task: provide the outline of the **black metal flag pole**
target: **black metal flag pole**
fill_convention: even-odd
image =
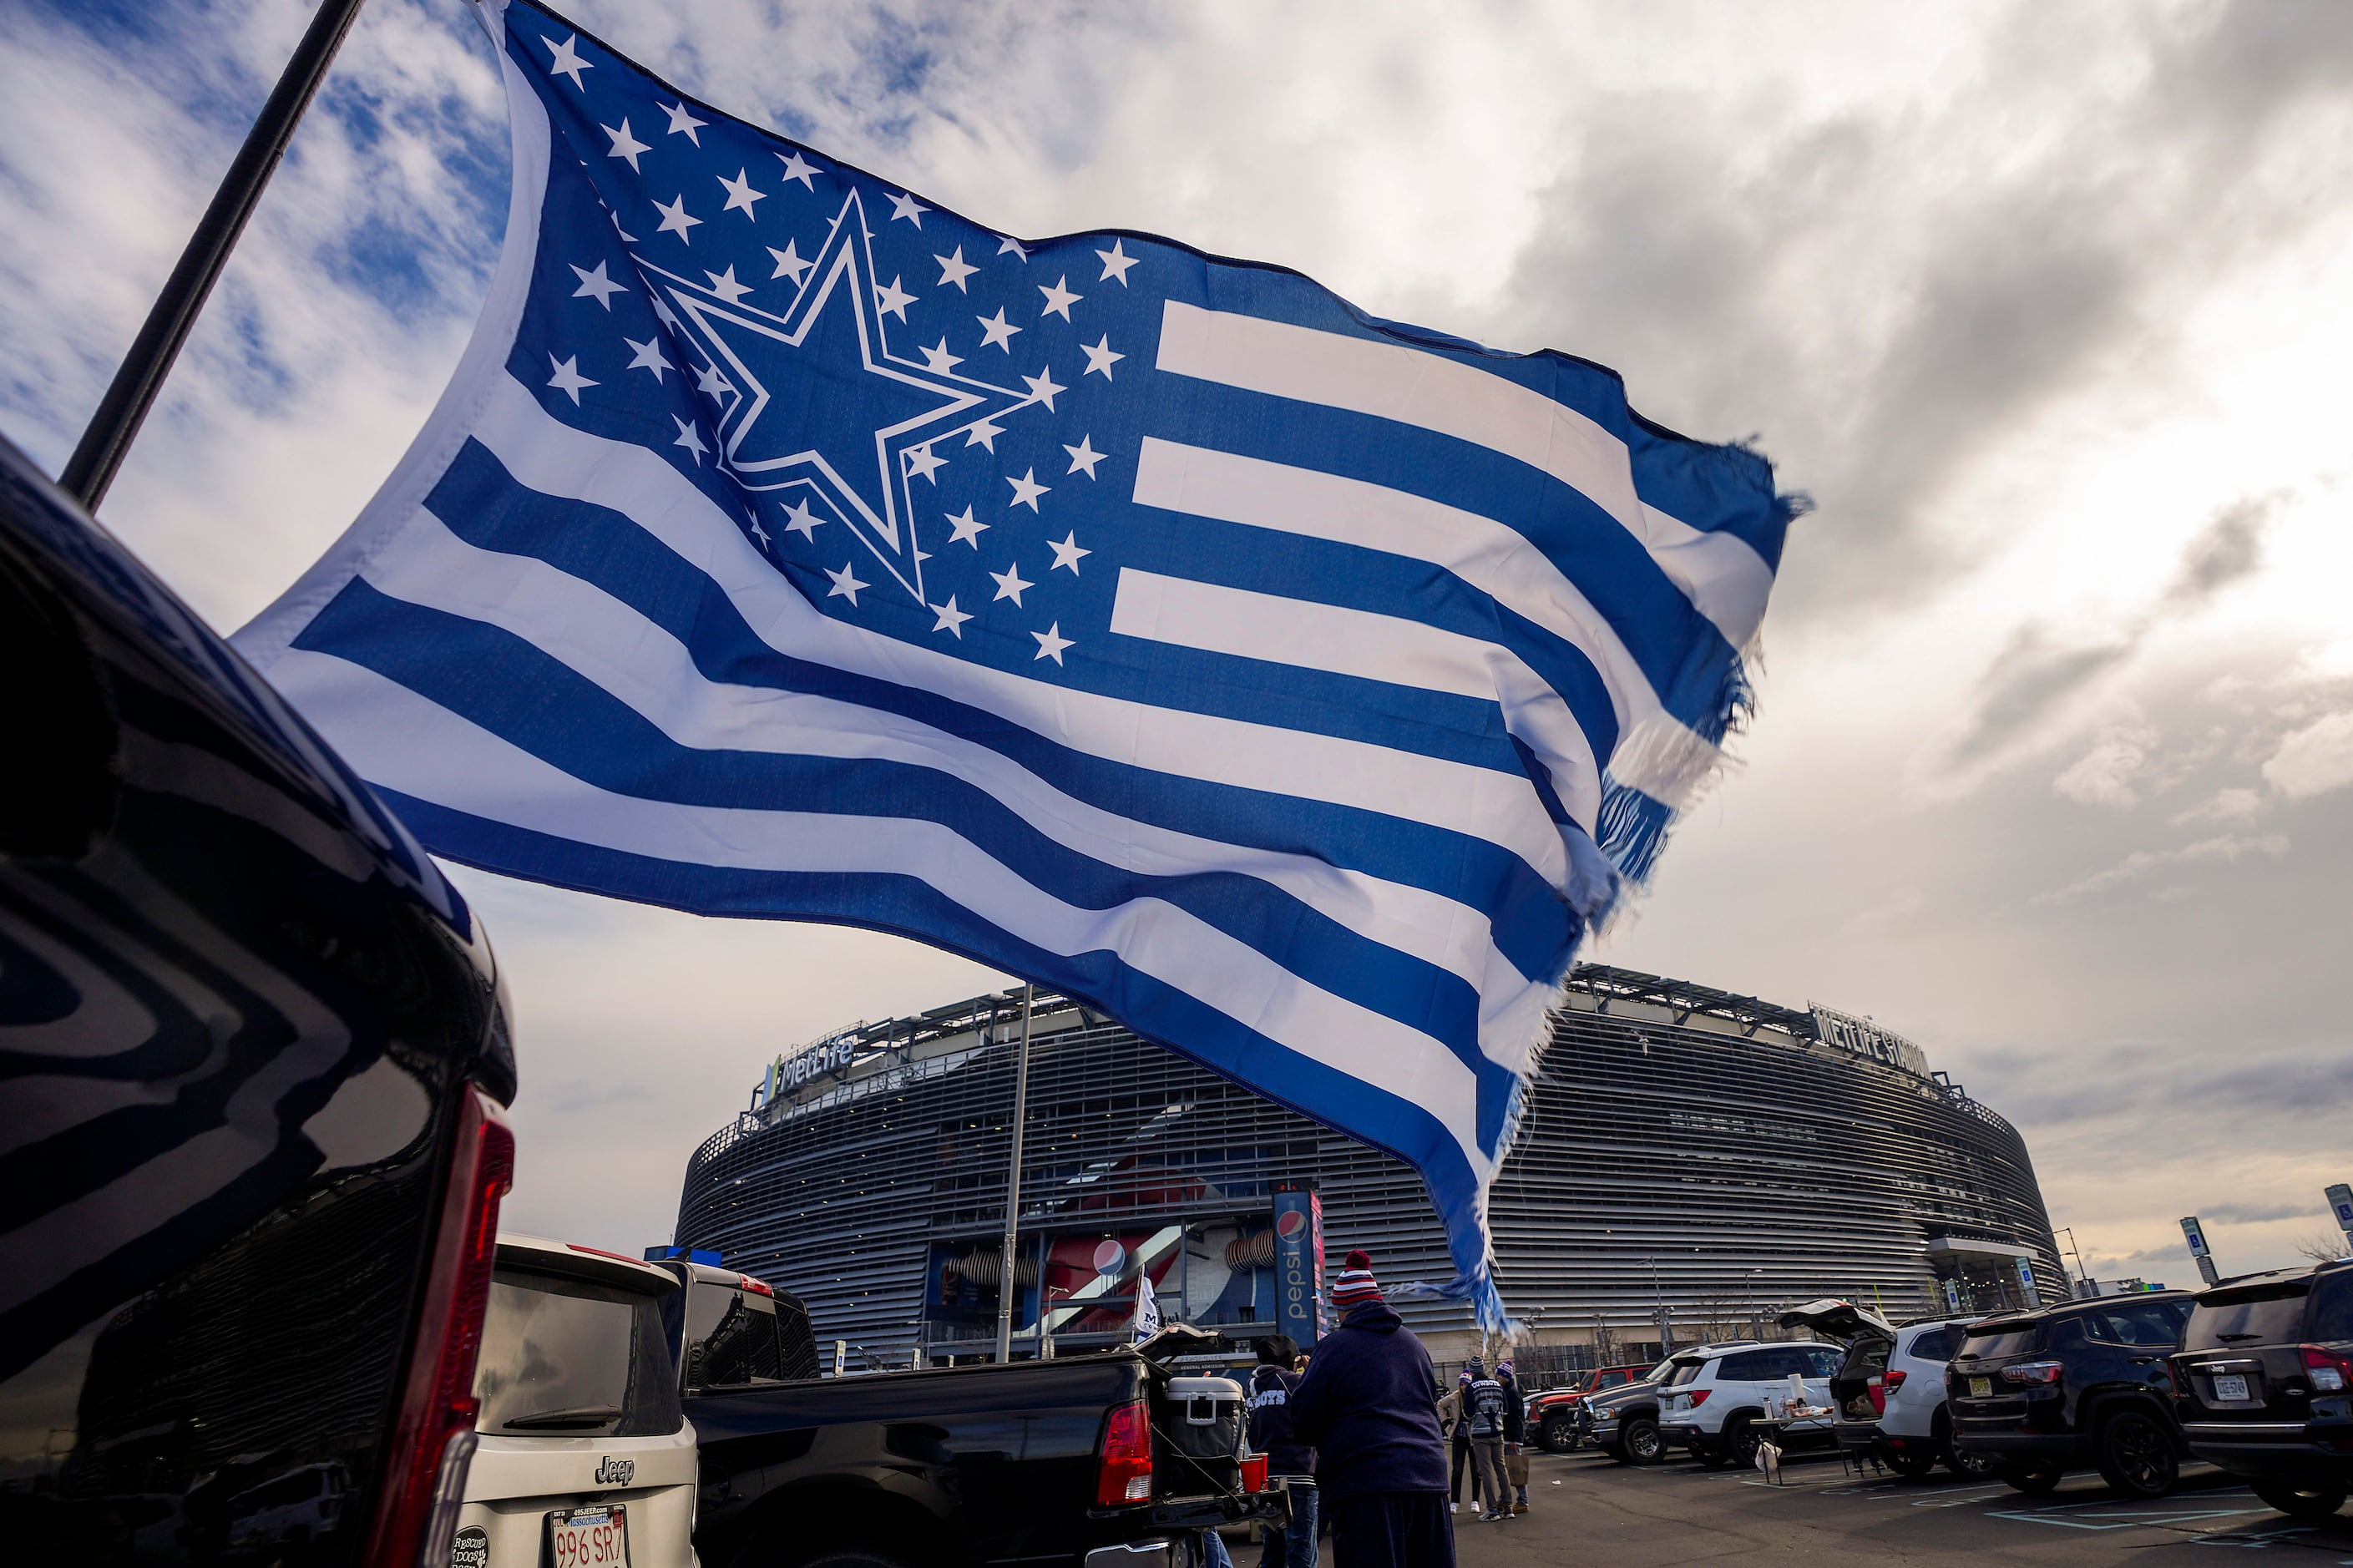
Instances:
[[[60,476],[59,484],[92,513],[108,489],[191,329],[354,18],[363,0],[322,0]]]

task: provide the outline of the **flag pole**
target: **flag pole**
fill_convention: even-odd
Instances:
[[[1030,1026],[1034,986],[1024,984],[1021,1031],[1017,1067],[1002,1246],[997,1347],[997,1357],[999,1363],[1010,1361],[1013,1306],[1018,1287],[1015,1254],[1029,1058]],[[1043,1313],[1042,1274],[1041,1270],[1041,1321]]]
[[[360,8],[363,0],[323,0],[237,155],[59,477],[59,485],[93,513],[107,491],[214,285]]]

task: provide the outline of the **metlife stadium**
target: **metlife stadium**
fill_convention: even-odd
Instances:
[[[1500,1280],[1508,1307],[1546,1343],[1630,1356],[1660,1342],[1748,1331],[1783,1304],[1831,1294],[1862,1299],[1894,1315],[2059,1299],[2068,1289],[2026,1147],[2010,1124],[1932,1069],[1920,1048],[1867,1020],[1817,1006],[1802,1010],[1630,971],[1586,965],[1573,978],[1521,1137],[1493,1194]],[[1141,1277],[1151,1279],[1161,1311],[1241,1337],[1274,1325],[1276,1189],[1316,1188],[1329,1248],[1367,1247],[1386,1286],[1450,1276],[1437,1216],[1406,1165],[1228,1083],[1068,999],[1041,991],[1035,1001],[1015,1278],[1016,1355],[1036,1353],[1042,1332],[1058,1352],[1108,1343],[1126,1331]],[[993,1352],[1020,1003],[1018,991],[842,1031],[769,1066],[745,1110],[691,1157],[675,1238],[797,1290],[821,1335],[876,1366]],[[1469,1344],[1468,1310],[1444,1300],[1398,1302],[1441,1358]]]

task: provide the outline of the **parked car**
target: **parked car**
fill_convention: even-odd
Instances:
[[[788,1291],[692,1258],[658,1260],[686,1289],[668,1317],[683,1376],[684,1409],[700,1439],[700,1513],[694,1541],[704,1568],[942,1568],[1012,1561],[1069,1568],[1184,1568],[1201,1531],[1220,1524],[1287,1518],[1284,1494],[1270,1489],[1265,1457],[1247,1454],[1240,1384],[1224,1378],[1181,1377],[1169,1363],[1179,1354],[1206,1352],[1217,1337],[1178,1325],[1136,1350],[1046,1360],[818,1378],[807,1315]]]
[[[1587,1396],[1587,1407],[1592,1418],[1591,1442],[1618,1463],[1648,1464],[1659,1463],[1668,1455],[1661,1427],[1661,1387],[1676,1368],[1676,1357],[1672,1356],[1655,1364],[1638,1380]],[[1677,1352],[1677,1356],[1705,1351],[1704,1346]]]
[[[2103,1298],[1970,1324],[1947,1373],[1947,1397],[1954,1417],[1955,1446],[1964,1454],[1983,1454],[2000,1462],[2001,1478],[2021,1492],[2042,1493],[2056,1488],[2066,1470],[2093,1465],[2115,1489],[2137,1497],[2159,1497],[2173,1489],[2187,1445],[2174,1409],[2174,1387],[2167,1359],[2179,1347],[2191,1298],[2179,1291]]]
[[[690,1567],[697,1478],[696,1436],[682,1415],[673,1355],[663,1324],[662,1303],[679,1294],[678,1281],[667,1271],[603,1250],[510,1233],[501,1235],[475,1384],[480,1439],[458,1518],[450,1561],[474,1568]]]
[[[0,1185],[10,1247],[0,1334],[0,1534],[9,1560],[83,1563],[256,1561],[405,1568],[446,1549],[455,1500],[474,1446],[473,1354],[489,1289],[497,1204],[512,1172],[514,1063],[495,967],[472,912],[377,798],[216,634],[5,441],[0,441],[0,664],[8,682],[8,747],[0,786],[0,1038],[14,1062],[0,1089],[11,1178]]]
[[[1755,1425],[1768,1415],[1768,1406],[1788,1403],[1793,1375],[1802,1380],[1808,1405],[1827,1405],[1829,1378],[1845,1357],[1843,1345],[1810,1341],[1725,1345],[1673,1356],[1674,1369],[1662,1386],[1661,1434],[1669,1450],[1683,1447],[1707,1468],[1753,1465],[1763,1436]],[[1785,1450],[1831,1447],[1836,1439],[1829,1418],[1785,1426],[1774,1439]]]
[[[1830,1384],[1831,1403],[1839,1412],[1835,1428],[1839,1447],[1851,1454],[1869,1457],[1907,1479],[1926,1477],[1940,1461],[1956,1474],[1973,1479],[1993,1478],[2000,1466],[1983,1453],[1965,1453],[1954,1447],[1945,1370],[1968,1328],[1980,1314],[1914,1321],[1855,1339]]]
[[[1647,1364],[1591,1369],[1577,1373],[1565,1385],[1535,1393],[1525,1401],[1524,1426],[1533,1440],[1553,1453],[1571,1452],[1589,1435],[1591,1423],[1586,1402],[1590,1396],[1607,1389],[1620,1387],[1646,1377],[1650,1369]]]
[[[2265,1504],[2302,1520],[2337,1513],[2353,1488],[2353,1260],[2240,1279],[2196,1295],[2180,1351],[2171,1358],[2177,1405],[2193,1455],[2244,1479]]]

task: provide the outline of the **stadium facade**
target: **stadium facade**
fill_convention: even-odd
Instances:
[[[1919,1048],[1866,1020],[1818,1006],[1801,1010],[1630,971],[1586,965],[1572,978],[1520,1137],[1492,1197],[1498,1278],[1509,1307],[1545,1343],[1589,1347],[1571,1357],[1646,1354],[1656,1343],[1746,1332],[1784,1304],[1830,1294],[1873,1301],[1893,1315],[2058,1299],[2068,1288],[2026,1147],[2010,1124],[1931,1068]],[[1407,1165],[1218,1078],[1063,996],[1039,992],[1031,1019],[1030,1075],[1015,1268],[1017,1355],[1109,1343],[1126,1330],[1140,1276],[1149,1276],[1164,1313],[1241,1334],[1270,1331],[1273,1281],[1271,1193],[1278,1183],[1314,1183],[1330,1247],[1366,1247],[1387,1284],[1450,1275],[1436,1213]],[[868,1365],[959,1357],[993,1348],[1020,1009],[1018,991],[840,1032],[769,1067],[746,1110],[694,1152],[687,1169],[676,1237],[801,1293],[821,1339],[847,1341]],[[1467,1310],[1431,1299],[1398,1303],[1443,1359],[1471,1341]]]

